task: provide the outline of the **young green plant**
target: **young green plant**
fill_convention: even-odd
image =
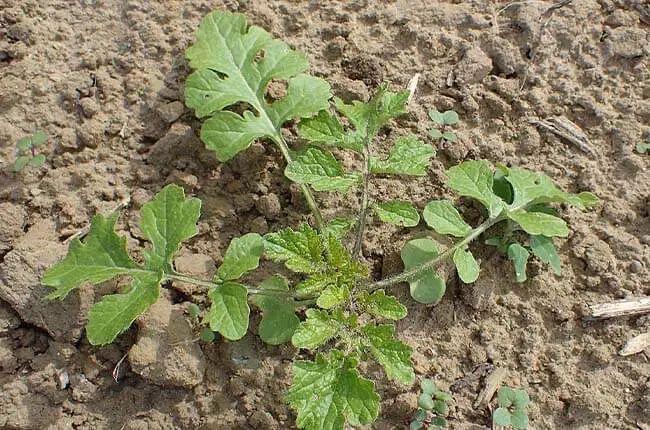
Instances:
[[[448,128],[453,125],[457,125],[459,120],[458,113],[450,109],[444,112],[440,112],[434,109],[428,112],[429,117],[434,122],[435,126],[430,133],[431,137],[436,140],[441,139],[451,142],[456,141],[457,137],[455,133]]]
[[[446,418],[449,413],[449,408],[448,404],[452,399],[451,394],[437,389],[433,381],[429,379],[423,379],[420,384],[422,392],[418,398],[418,408],[409,426],[409,430],[436,429],[447,428],[447,422]]]
[[[527,413],[527,406],[530,401],[529,397],[526,391],[522,390],[514,390],[506,386],[504,386],[498,389],[498,407],[493,414],[493,422],[495,426],[510,428],[517,430],[524,430],[528,428],[529,420]]]
[[[546,176],[521,169],[500,167],[494,170],[486,160],[468,161],[447,170],[448,186],[462,196],[472,198],[487,207],[484,221],[472,228],[449,201],[433,200],[423,210],[424,221],[437,233],[455,238],[444,251],[430,237],[409,241],[402,252],[406,271],[387,279],[373,280],[361,257],[366,219],[371,210],[383,221],[408,227],[420,224],[420,212],[408,201],[374,202],[368,190],[373,175],[425,176],[434,149],[413,136],[398,137],[387,157],[379,157],[373,145],[376,135],[396,116],[406,112],[407,92],[390,92],[384,83],[369,100],[347,103],[335,98],[331,109],[329,84],[306,74],[307,59],[257,26],[248,27],[243,15],[217,11],[202,19],[196,42],[186,52],[193,72],[186,81],[186,102],[204,122],[200,136],[220,161],[227,161],[259,139],[276,144],[286,161],[285,176],[300,186],[310,208],[316,229],[306,223],[260,236],[253,232],[232,240],[213,279],[199,279],[176,271],[172,261],[182,242],[196,236],[201,201],[186,197],[179,187],[169,184],[141,209],[140,229],[151,244],[142,251],[142,258],[132,258],[126,251],[126,239],[113,231],[119,215],[95,216],[87,237],[72,241],[67,257],[46,272],[41,282],[55,289],[50,297],[61,298],[84,283],[97,284],[122,275],[133,280],[124,291],[104,297],[90,309],[87,336],[93,345],[109,344],[158,298],[161,286],[178,281],[198,284],[208,288],[209,308],[191,311],[190,318],[229,340],[241,339],[249,329],[250,304],[261,310],[262,318],[256,332],[265,343],[276,345],[290,341],[294,346],[311,352],[313,359],[294,361],[292,384],[285,398],[296,414],[297,427],[309,430],[341,430],[347,425],[371,424],[379,414],[379,396],[372,381],[362,374],[360,362],[370,360],[379,363],[388,379],[410,386],[415,378],[409,346],[395,338],[395,321],[406,317],[406,307],[384,291],[389,287],[408,281],[412,296],[421,303],[436,304],[443,296],[446,282],[434,270],[446,258],[452,258],[464,283],[476,280],[480,268],[467,246],[497,223],[518,227],[530,235],[548,238],[569,234],[564,220],[549,214],[545,205],[556,202],[570,203],[585,209],[598,201],[591,193],[569,194],[558,190]],[[354,189],[360,192],[361,209],[356,219],[322,219],[313,191],[349,193]],[[283,274],[275,274],[254,287],[246,282],[248,272],[257,268],[262,257],[283,264],[297,282],[290,283]],[[298,133],[309,145],[301,151],[290,150],[281,128],[299,117]],[[356,170],[346,171],[333,153],[344,150],[352,151],[362,165]],[[286,83],[286,94],[274,100],[266,91],[271,82]],[[353,250],[346,249],[344,236],[354,228]]]
[[[47,135],[41,131],[36,131],[33,135],[24,137],[20,139],[16,142],[16,148],[17,156],[13,168],[15,172],[19,172],[27,166],[34,167],[40,167],[45,163],[46,159],[45,155],[37,152],[39,148],[47,142]]]

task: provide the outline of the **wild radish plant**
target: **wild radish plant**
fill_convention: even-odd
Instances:
[[[509,250],[514,244],[512,232],[519,229],[530,235],[528,246],[554,266],[556,262],[551,254],[552,237],[569,235],[564,220],[548,212],[550,203],[569,203],[584,209],[598,203],[591,193],[571,194],[558,190],[547,176],[519,168],[493,167],[485,160],[467,161],[447,170],[448,186],[458,194],[479,201],[486,209],[482,222],[475,227],[466,222],[451,201],[432,200],[421,213],[428,227],[453,239],[444,250],[431,238],[411,239],[402,250],[405,272],[386,279],[374,280],[361,258],[366,219],[372,211],[381,221],[408,227],[420,224],[420,211],[408,201],[372,201],[368,186],[375,175],[426,176],[433,148],[411,135],[398,137],[387,157],[377,157],[373,143],[379,131],[395,117],[406,112],[407,92],[391,92],[383,83],[368,101],[355,101],[348,105],[336,97],[331,104],[330,86],[324,80],[307,75],[308,59],[257,26],[248,27],[243,15],[215,11],[202,20],[195,43],[186,52],[192,72],[186,82],[186,102],[204,122],[199,137],[224,163],[259,139],[278,146],[286,162],[285,177],[299,184],[311,211],[314,227],[306,223],[263,235],[251,233],[232,240],[213,279],[198,279],[176,271],[172,261],[182,242],[196,236],[201,203],[197,198],[186,198],[181,188],[170,184],[141,209],[140,228],[150,245],[144,249],[141,264],[126,253],[126,239],[113,231],[118,215],[96,216],[85,240],[73,239],[67,257],[46,272],[41,282],[55,289],[50,297],[61,298],[84,283],[100,283],[118,276],[129,276],[133,282],[124,292],[106,296],[90,309],[87,336],[95,346],[110,343],[157,299],[162,282],[189,282],[209,287],[210,307],[205,309],[192,308],[190,317],[229,340],[241,339],[248,331],[251,304],[263,314],[256,333],[267,343],[275,345],[290,341],[295,347],[313,351],[313,359],[293,362],[293,382],[285,398],[297,415],[297,427],[311,430],[334,429],[376,421],[380,399],[373,382],[361,374],[359,363],[371,359],[381,364],[387,378],[409,386],[416,378],[411,362],[411,347],[396,338],[393,321],[406,317],[406,307],[384,290],[402,282],[409,283],[412,297],[420,303],[436,304],[445,293],[445,281],[435,270],[445,259],[452,258],[464,283],[475,282],[481,270],[468,245],[494,226],[502,226],[501,242]],[[361,208],[356,219],[323,219],[313,191],[349,193],[354,189],[360,192]],[[262,257],[283,264],[298,282],[292,283],[279,273],[256,285],[248,285],[246,274],[258,267]],[[300,151],[291,150],[281,128],[298,117],[297,133],[310,145]],[[346,171],[331,149],[354,151],[362,161],[358,170]],[[285,81],[286,95],[272,101],[266,90],[271,81]],[[352,250],[345,248],[344,237],[353,231]]]
[[[45,155],[41,153],[38,153],[38,148],[42,146],[47,140],[47,135],[41,131],[37,131],[33,135],[24,137],[20,139],[16,142],[16,148],[17,156],[13,168],[15,172],[19,172],[27,166],[36,167],[40,167],[45,163],[46,159]]]

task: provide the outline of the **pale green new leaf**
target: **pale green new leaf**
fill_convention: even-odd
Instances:
[[[16,147],[19,151],[20,153],[24,153],[31,150],[32,145],[32,141],[31,137],[26,137],[20,138],[16,143]]]
[[[418,225],[420,218],[418,211],[413,206],[411,203],[404,201],[393,201],[389,202],[374,204],[373,209],[381,221],[396,225],[402,225],[406,227],[412,227]]]
[[[357,152],[363,152],[363,145],[359,138],[355,137],[353,133],[345,133],[343,126],[336,116],[330,114],[327,110],[322,110],[314,117],[301,120],[297,127],[300,137],[312,143],[316,144],[334,146],[353,150]]]
[[[339,321],[325,311],[310,308],[306,312],[307,319],[299,324],[291,339],[294,346],[298,348],[310,349],[314,349],[336,336],[341,328]]]
[[[320,307],[324,309],[330,309],[339,305],[345,302],[349,299],[350,291],[349,286],[345,285],[336,284],[332,284],[323,290],[317,299],[316,304]]]
[[[425,207],[423,212],[423,216],[428,226],[435,230],[438,234],[452,235],[458,237],[464,237],[468,235],[472,229],[463,219],[451,202],[444,200],[430,201]]]
[[[340,240],[345,237],[348,232],[353,228],[356,223],[356,221],[352,219],[340,218],[336,218],[328,222],[323,233],[324,236],[331,235]]]
[[[15,160],[13,170],[14,168],[14,172],[18,172],[22,170],[29,162],[32,159],[28,156],[22,155],[24,156],[20,156]]]
[[[152,247],[144,250],[147,269],[161,270],[168,274],[173,271],[171,264],[174,256],[178,250],[181,242],[195,236],[198,232],[197,222],[200,215],[201,201],[196,198],[186,199],[182,188],[174,184],[170,184],[163,188],[155,197],[153,201],[144,205],[141,210],[141,217],[139,225],[145,237],[152,243]]]
[[[511,414],[507,409],[503,407],[499,407],[494,411],[493,416],[493,421],[495,425],[503,427],[508,427],[511,423]]]
[[[561,274],[561,261],[554,244],[553,239],[545,236],[537,235],[531,235],[529,238],[529,245],[532,252],[539,260],[546,264],[550,264],[557,276]]]
[[[404,343],[394,339],[395,329],[394,325],[377,325],[373,323],[368,323],[362,330],[366,337],[365,343],[371,354],[384,368],[389,379],[394,380],[406,385],[412,384],[415,379],[415,375],[414,370],[411,364],[411,355],[412,351],[411,347]]]
[[[327,108],[330,95],[330,86],[324,80],[301,74],[308,69],[308,61],[304,55],[290,49],[285,42],[273,39],[264,29],[253,25],[248,29],[244,15],[227,12],[214,12],[203,18],[196,36],[198,40],[186,52],[190,68],[196,70],[186,79],[185,96],[187,106],[194,109],[198,117],[212,116],[204,124],[200,137],[208,148],[216,151],[218,160],[225,161],[247,147],[257,138],[266,137],[276,138],[283,123],[294,117],[308,117],[319,111]],[[286,95],[272,103],[267,102],[266,93],[269,82],[274,79],[289,81]],[[239,104],[252,108],[240,115],[224,109]]]
[[[328,273],[320,272],[322,273],[316,273],[308,278],[297,284],[295,288],[297,293],[306,296],[310,296],[319,293],[329,286],[336,282],[336,278]]]
[[[253,233],[249,233],[241,237],[232,240],[227,250],[222,264],[219,268],[217,273],[220,279],[225,281],[237,279],[247,272],[258,267],[260,258],[264,248],[264,243],[262,238],[259,234]]]
[[[29,160],[28,165],[34,167],[38,167],[42,166],[45,162],[46,158],[44,154],[37,154]]]
[[[233,340],[237,340],[243,337],[248,330],[250,310],[247,299],[248,293],[246,287],[238,283],[232,282],[226,282],[220,286],[211,290],[208,295],[211,302],[211,306],[205,318],[209,324],[211,330],[221,333],[226,339]]]
[[[47,270],[41,280],[42,284],[57,289],[47,297],[62,299],[73,289],[86,282],[97,284],[121,275],[129,274],[133,276],[145,273],[128,255],[126,249],[126,237],[119,237],[113,229],[120,213],[116,213],[107,217],[98,215],[93,218],[89,232],[83,241],[76,239],[72,240],[67,254],[64,259]]]
[[[46,133],[44,132],[39,130],[34,133],[31,138],[31,143],[34,147],[38,147],[42,145],[47,141],[48,137]]]
[[[447,185],[463,196],[474,198],[482,203],[488,209],[490,217],[494,218],[502,211],[504,203],[492,190],[493,184],[493,173],[487,161],[483,160],[470,160],[462,163],[447,170],[447,174],[448,178]]]
[[[408,135],[397,139],[394,147],[385,161],[374,157],[370,158],[371,173],[379,173],[398,174],[416,176],[420,176],[425,175],[431,157],[435,155],[434,149],[412,135]]]
[[[442,298],[446,290],[446,285],[444,280],[440,278],[434,270],[430,269],[418,278],[414,279],[409,282],[411,296],[417,301],[424,304],[437,304]],[[437,243],[430,239],[423,238],[409,241],[404,247],[401,252],[401,258],[405,266],[405,270],[432,260],[439,255]]]
[[[340,162],[338,162],[331,152],[311,147],[293,157],[293,161],[288,164],[285,170],[285,176],[295,182],[301,184],[309,184],[317,191],[333,191],[346,192],[354,185],[359,184],[362,176],[358,173],[345,173]]]
[[[407,308],[399,302],[396,298],[385,294],[384,290],[379,290],[371,293],[363,291],[357,296],[357,300],[363,312],[367,313],[374,316],[394,320],[399,320],[407,316]]]
[[[295,313],[296,306],[293,299],[274,295],[259,294],[254,296],[253,303],[263,311],[263,316],[258,328],[258,334],[265,343],[272,345],[279,345],[289,341],[301,321]],[[260,289],[273,291],[286,292],[290,290],[285,279],[276,275],[267,279],[260,285]]]
[[[322,269],[323,265],[322,249],[321,239],[316,231],[306,224],[302,224],[297,231],[287,228],[275,233],[269,233],[264,236],[264,251],[266,256],[272,260],[279,262],[284,262],[287,268],[293,271],[301,273],[314,273]]]
[[[89,313],[86,331],[89,342],[93,345],[103,345],[111,343],[117,336],[130,327],[134,320],[159,299],[159,286],[162,279],[162,272],[151,272],[136,275],[127,292],[123,293],[104,296],[101,301],[91,306]]]
[[[526,281],[527,277],[526,272],[526,267],[528,259],[530,254],[524,247],[517,243],[512,243],[508,248],[507,254],[509,259],[513,262],[515,269],[516,281],[520,283]]]
[[[409,95],[408,91],[395,93],[387,91],[388,87],[386,83],[382,83],[368,102],[355,101],[349,105],[344,103],[341,99],[335,98],[335,103],[336,109],[344,115],[355,128],[358,137],[361,141],[368,142],[375,137],[380,128],[385,125],[393,118],[406,112],[406,104]]]
[[[285,398],[297,415],[296,424],[298,428],[308,430],[343,430],[347,421],[351,425],[359,425],[372,422],[378,417],[380,396],[375,392],[373,383],[359,375],[356,369],[357,361],[354,357],[347,357],[337,350],[333,350],[328,358],[320,353],[314,362],[310,361],[301,361],[295,362],[293,367],[294,373],[293,383]]]
[[[565,221],[559,218],[549,214],[540,212],[528,212],[521,210],[512,212],[508,212],[508,217],[519,224],[522,229],[531,235],[541,235],[549,237],[557,236],[562,237],[567,237],[569,233],[568,227]]]
[[[469,284],[475,282],[478,278],[480,269],[478,263],[470,251],[465,246],[464,248],[458,247],[454,253],[453,258],[454,264],[455,264],[460,278],[464,283]]]

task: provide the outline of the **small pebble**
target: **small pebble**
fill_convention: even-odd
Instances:
[[[643,269],[643,265],[640,261],[636,260],[633,260],[630,265],[630,271],[633,273],[640,273]]]
[[[57,373],[57,377],[58,381],[59,389],[62,390],[67,388],[70,382],[68,373],[64,370],[61,370],[61,371]]]

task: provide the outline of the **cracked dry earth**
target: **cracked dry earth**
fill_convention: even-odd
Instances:
[[[409,195],[420,209],[431,199],[452,195],[443,187],[444,169],[463,160],[481,158],[543,171],[568,191],[593,191],[603,200],[599,210],[584,213],[563,208],[572,229],[569,238],[558,242],[564,272],[560,278],[539,264],[529,268],[529,281],[517,285],[509,263],[480,244],[474,246],[482,261],[482,277],[474,285],[462,285],[450,270],[447,297],[433,309],[413,304],[402,285],[392,289],[409,307],[409,316],[398,324],[398,336],[413,347],[417,375],[431,377],[454,393],[448,426],[455,429],[489,429],[490,410],[472,405],[485,380],[478,370],[499,367],[506,371],[505,383],[529,392],[532,429],[650,429],[650,350],[622,358],[616,352],[629,338],[650,330],[650,315],[586,322],[589,305],[629,296],[650,294],[650,157],[633,151],[637,143],[650,142],[650,5],[644,0],[575,0],[555,9],[551,1],[500,2],[496,1],[274,1],[0,0],[0,402],[0,429],[292,429],[294,418],[281,399],[290,379],[290,361],[299,354],[289,346],[268,347],[255,337],[255,317],[248,336],[240,342],[193,343],[184,311],[186,301],[204,302],[204,291],[194,285],[169,285],[160,302],[112,345],[98,349],[89,345],[82,334],[89,304],[120,287],[116,282],[79,290],[62,302],[48,302],[38,280],[46,268],[64,255],[69,237],[85,227],[93,213],[107,213],[126,203],[119,229],[134,247],[143,239],[137,225],[137,209],[167,183],[175,182],[204,202],[199,235],[184,247],[175,262],[179,270],[209,277],[231,238],[250,231],[265,232],[296,225],[308,215],[298,191],[283,178],[281,158],[275,149],[260,142],[225,165],[217,162],[196,137],[200,124],[183,104],[182,91],[187,69],[183,55],[202,16],[215,9],[235,10],[307,54],[314,73],[331,81],[335,94],[346,100],[366,98],[381,80],[402,89],[416,73],[422,74],[410,111],[389,129],[379,148],[387,151],[392,137],[412,132],[428,139],[427,109],[456,109],[462,122],[457,144],[441,146],[427,176],[413,180],[379,179],[370,192],[387,199]],[[379,277],[400,270],[398,251],[411,232],[372,221],[363,252]],[[383,408],[374,429],[402,429],[417,406],[416,388],[378,382]],[[38,128],[48,133],[46,166],[13,174],[14,142]],[[587,153],[529,122],[562,115],[585,131],[594,152]],[[325,215],[356,210],[358,203],[322,194]],[[470,219],[477,209],[466,202],[462,212]]]

